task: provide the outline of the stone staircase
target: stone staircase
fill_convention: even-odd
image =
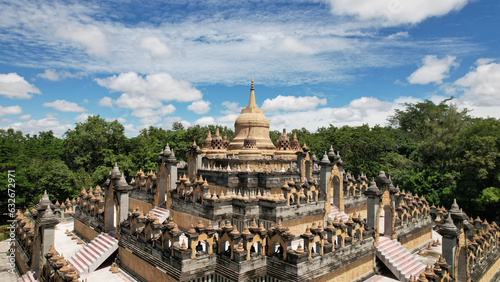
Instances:
[[[376,252],[377,256],[389,269],[400,281],[408,281],[411,276],[415,278],[419,276],[425,269],[424,265],[398,242],[396,240],[392,240],[388,237],[380,236],[379,241],[379,245]]]
[[[337,217],[338,220],[342,219],[344,223],[345,222],[348,221],[349,217],[345,212],[339,210],[338,206],[337,208],[332,202],[331,207],[331,211],[329,215],[328,216],[328,220],[332,221],[335,218],[333,217]]]
[[[34,273],[32,271],[29,271],[17,279],[18,282],[34,282],[38,280],[36,278],[35,280]]]
[[[73,265],[79,273],[89,273],[94,271],[110,256],[118,249],[118,240],[112,237],[105,233],[102,233],[94,239],[81,250],[68,260],[69,264]]]
[[[158,207],[160,206],[155,206],[148,214],[148,216],[152,213],[157,217],[160,223],[163,223],[169,216],[169,210],[168,210],[164,208]]]

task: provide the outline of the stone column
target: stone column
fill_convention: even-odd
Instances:
[[[450,266],[450,275],[454,278],[456,272],[457,262],[455,259],[455,253],[458,243],[458,238],[462,231],[457,228],[453,222],[451,217],[451,213],[448,213],[448,216],[445,222],[437,232],[443,236],[442,241],[442,254],[446,261]]]
[[[46,259],[44,255],[48,253],[50,248],[54,244],[55,238],[55,227],[60,221],[56,218],[51,209],[49,205],[44,215],[39,221],[40,233],[42,237],[42,244],[41,248],[42,256],[43,260],[42,265],[46,263]]]
[[[367,196],[367,226],[372,228],[375,230],[377,225],[376,223],[377,219],[377,212],[381,199],[382,191],[379,190],[374,180],[372,180],[368,189],[364,192],[365,196]],[[379,231],[377,230],[376,230],[377,233]]]
[[[133,187],[127,184],[123,173],[122,172],[120,179],[117,183],[115,187],[115,190],[118,202],[119,208],[119,213],[118,218],[120,223],[127,219],[129,210],[129,194]],[[119,233],[119,231],[116,232]]]
[[[176,182],[178,177],[177,170],[177,165],[178,161],[175,156],[173,149],[171,153],[165,160],[165,165],[169,173],[170,177],[170,190],[174,189],[176,186]],[[167,195],[167,198],[170,194],[168,193],[171,191],[166,191]]]
[[[333,165],[328,158],[325,151],[325,154],[322,159],[320,163],[321,166],[320,171],[320,179],[319,184],[321,193],[325,195],[327,194],[328,185],[328,181]],[[325,200],[330,201],[330,198]]]
[[[52,210],[51,206],[52,204],[45,190],[44,194],[39,202],[35,207],[38,212],[38,216],[35,227],[39,230],[34,234],[38,237],[34,239],[35,244],[32,256],[32,269],[38,277],[42,268],[46,261],[46,257],[44,255],[49,252],[50,246],[54,244],[55,238],[55,226],[60,222],[55,216]]]

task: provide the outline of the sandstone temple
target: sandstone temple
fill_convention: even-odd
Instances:
[[[341,155],[332,148],[319,158],[293,134],[291,138],[284,131],[275,144],[269,139],[269,120],[257,106],[253,80],[248,105],[235,121],[235,138],[230,141],[218,132],[208,132],[203,145],[191,144],[186,164],[181,165],[165,139],[166,148],[158,155],[156,171],[144,172],[140,170],[129,182],[116,165],[102,185],[82,190],[77,199],[53,203],[46,194],[31,211],[17,211],[16,265],[23,276],[18,281],[268,281],[379,281],[383,276],[398,281],[500,281],[500,228],[496,224],[467,216],[455,202],[450,208],[430,206],[425,198],[405,191],[393,185],[391,178],[381,171],[377,178],[369,179],[364,175],[355,176],[345,171]]]

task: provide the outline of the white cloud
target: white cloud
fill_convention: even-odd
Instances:
[[[394,80],[394,84],[397,85],[405,86],[409,84],[406,82],[401,81],[398,79],[397,78],[395,82]]]
[[[135,109],[131,114],[131,115],[136,117],[143,118],[153,116],[155,115],[155,111],[153,109],[149,108],[138,108],[140,109]]]
[[[23,120],[21,121],[29,120],[31,117],[31,115],[27,114],[28,115],[23,115],[18,117],[18,120]]]
[[[215,125],[216,123],[214,118],[210,116],[206,116],[196,120],[194,123],[202,126],[209,125]]]
[[[284,128],[290,129],[298,129],[303,127],[312,132],[316,130],[320,127],[327,127],[330,125],[341,127],[345,125],[352,126],[359,126],[365,124],[370,126],[381,125],[388,125],[387,118],[394,113],[394,109],[403,107],[399,103],[416,101],[411,97],[400,97],[392,102],[384,102],[372,97],[361,97],[361,98],[353,100],[346,106],[336,108],[328,107],[312,110],[292,112],[277,112],[268,116],[272,130],[280,130]]]
[[[45,107],[52,107],[57,110],[59,111],[66,112],[82,112],[87,110],[83,107],[79,106],[75,103],[64,100],[57,100],[53,102],[47,102],[42,105]]]
[[[162,116],[172,114],[176,109],[174,105],[168,104],[170,105],[165,105],[161,107],[161,108],[157,110],[157,113]]]
[[[123,93],[115,102],[116,106],[134,110],[136,109],[153,108],[157,108],[161,106],[163,104],[157,99],[151,98],[145,95],[141,94],[135,94]]]
[[[389,34],[391,35],[387,36],[387,39],[393,39],[404,38],[408,38],[410,36],[408,32],[406,31],[401,31],[393,34]]]
[[[16,105],[17,106],[2,107],[0,104],[0,117],[3,117],[7,115],[16,115],[22,113],[22,109],[21,107]]]
[[[106,96],[102,98],[98,103],[100,106],[111,107],[112,107],[113,103],[113,99],[109,97]]]
[[[176,80],[170,75],[166,73],[151,74],[144,77],[134,72],[129,72],[127,73],[122,73],[118,76],[114,76],[103,79],[96,79],[98,84],[111,90],[136,95],[144,95],[153,99],[164,101],[173,101],[186,102],[198,100],[202,98],[202,95],[200,91],[192,87],[189,82]]]
[[[65,71],[57,71],[53,69],[47,69],[42,73],[40,73],[36,75],[38,77],[49,80],[53,81],[57,81],[61,80],[65,78],[72,78],[80,76],[80,74],[73,74],[69,72]]]
[[[59,25],[56,30],[55,35],[60,38],[67,39],[78,44],[82,45],[86,48],[86,52],[91,55],[102,57],[106,56],[108,52],[107,40],[105,35],[102,30],[98,27],[94,25],[85,25],[78,23],[65,23]]]
[[[414,84],[428,84],[433,82],[437,84],[441,84],[445,78],[449,78],[449,71],[451,67],[457,67],[459,64],[455,61],[457,57],[451,56],[447,56],[443,59],[439,59],[434,55],[427,55],[422,61],[422,66],[410,75],[407,79],[409,83]]]
[[[94,116],[91,114],[85,113],[81,113],[81,114],[75,117],[75,120],[78,122],[85,122],[89,116]]]
[[[172,52],[172,50],[164,43],[157,37],[153,36],[149,36],[151,37],[146,37],[141,40],[139,44],[139,47],[144,50],[148,52],[149,55],[153,58],[164,58],[170,56]]]
[[[88,103],[90,101],[87,99],[83,99],[83,100],[84,103]]]
[[[142,118],[150,117],[155,116],[164,116],[170,114],[171,114],[175,111],[175,107],[170,104],[168,105],[163,106],[156,110],[154,110],[150,108],[139,108],[134,110],[131,115],[134,116]]]
[[[500,63],[498,63],[486,60],[482,60],[477,63],[478,65],[461,78],[454,82],[454,85],[458,90],[463,92],[463,96],[459,97],[458,101],[472,107],[479,106],[487,107],[490,106],[500,106]]]
[[[232,126],[239,115],[237,114],[227,114],[227,115],[220,117],[219,117],[216,119],[218,123],[220,123],[231,124],[231,128]]]
[[[263,104],[261,108],[265,111],[271,112],[283,110],[284,111],[297,111],[310,110],[314,109],[319,105],[326,105],[327,103],[326,97],[322,99],[315,96],[307,96],[303,97],[287,96],[278,95],[275,99],[266,99]]]
[[[188,110],[192,111],[197,114],[204,114],[210,111],[210,103],[209,101],[199,100],[200,101],[196,101],[189,105],[187,107]]]
[[[443,37],[408,40],[382,40],[386,34],[374,31],[373,26],[379,26],[376,20],[361,21],[353,17],[337,17],[325,12],[325,5],[319,1],[313,1],[306,4],[300,1],[291,1],[284,13],[279,5],[268,5],[269,0],[260,5],[248,5],[235,2],[218,8],[221,12],[214,10],[213,1],[198,1],[191,4],[193,9],[179,10],[154,2],[148,8],[152,16],[141,22],[122,20],[129,17],[128,9],[118,9],[112,4],[95,5],[90,2],[42,2],[19,0],[5,2],[0,13],[0,26],[5,32],[0,41],[7,46],[16,46],[16,52],[0,53],[0,60],[12,62],[18,66],[54,69],[71,67],[85,74],[96,75],[134,71],[141,74],[156,73],[167,73],[178,79],[201,85],[221,83],[227,85],[243,84],[251,76],[268,85],[294,85],[307,83],[340,82],[350,81],[362,70],[369,68],[400,66],[422,54],[433,52],[440,55],[452,52],[457,56],[477,49],[478,44],[462,38]],[[149,50],[141,49],[140,44],[148,37],[158,39],[159,43],[155,46],[145,45]],[[172,53],[165,59],[153,57],[167,54],[165,44]],[[432,5],[439,7],[453,0],[444,0]],[[192,102],[203,98],[199,97],[188,100]],[[175,19],[164,16],[175,14]],[[361,0],[361,4],[368,5],[366,0]],[[35,43],[38,48],[32,48]]]
[[[284,52],[311,55],[317,53],[318,51],[316,47],[307,45],[295,38],[290,36],[283,36],[285,37],[281,37],[274,39],[273,46],[277,51]]]
[[[11,128],[21,131],[25,134],[37,134],[42,131],[47,131],[52,130],[55,136],[61,137],[67,130],[75,128],[72,124],[62,124],[57,118],[49,116],[45,118],[37,120],[33,119],[25,122],[16,122],[9,125],[3,127],[4,129]]]
[[[492,62],[493,62],[497,61],[493,58],[480,58],[474,63],[479,66],[479,65],[483,65],[488,64]]]
[[[0,123],[11,123],[14,121],[11,119],[0,119]]]
[[[3,95],[9,98],[24,99],[29,99],[33,96],[30,94],[41,94],[40,90],[33,85],[27,82],[24,78],[20,76],[16,73],[11,73],[7,74],[0,74],[0,95]]]
[[[383,102],[373,97],[361,97],[361,98],[353,100],[349,103],[349,106],[355,109],[366,110],[372,109],[385,110],[391,107],[391,103],[387,102]]]
[[[228,128],[232,128],[234,127],[234,123],[239,114],[233,113],[229,113],[225,115],[220,117],[218,117],[216,118],[216,122],[218,125],[227,126]]]
[[[354,3],[350,0],[326,0],[331,6],[331,12],[335,15],[343,15],[354,16],[363,21],[371,21],[375,20],[380,21],[380,24],[387,25],[416,24],[430,17],[437,17],[445,15],[453,11],[459,11],[471,0],[442,0],[438,1],[430,0],[420,0],[416,1],[412,0],[359,0]]]
[[[144,125],[150,126],[155,124],[161,120],[161,117],[157,116],[150,116],[140,119],[140,122]]]
[[[55,81],[59,80],[59,75],[55,70],[49,69],[47,69],[43,72],[45,73],[41,73],[37,74],[37,78],[38,77],[46,79],[53,81]]]
[[[221,104],[226,108],[226,110],[222,110],[221,113],[226,114],[241,112],[241,109],[244,107],[239,107],[239,104],[236,102],[225,101]]]
[[[332,111],[332,117],[338,122],[344,123],[353,122],[358,122],[363,120],[362,112],[351,108],[340,108]]]
[[[106,121],[111,122],[115,121],[115,120],[122,124],[126,122],[127,122],[127,120],[121,117],[117,118],[105,118]]]

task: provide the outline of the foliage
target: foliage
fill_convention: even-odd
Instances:
[[[436,105],[430,101],[414,104],[405,104],[405,110],[398,110],[389,120],[406,139],[405,149],[401,150],[402,155],[399,159],[407,158],[409,161],[406,166],[387,166],[389,173],[394,175],[394,179],[398,180],[402,187],[424,195],[435,204],[449,206],[455,197],[461,206],[467,213],[495,220],[500,219],[500,213],[498,209],[500,202],[497,196],[500,185],[500,173],[499,168],[500,162],[500,121],[496,119],[471,118],[465,110],[460,111],[447,99]]]
[[[64,144],[66,161],[67,165],[72,169],[76,169],[82,167],[87,171],[93,171],[101,164],[108,163],[111,161],[110,156],[125,153],[127,139],[124,134],[124,127],[118,121],[108,122],[98,116],[89,116],[86,122],[77,123],[74,130],[68,130],[65,134]]]

